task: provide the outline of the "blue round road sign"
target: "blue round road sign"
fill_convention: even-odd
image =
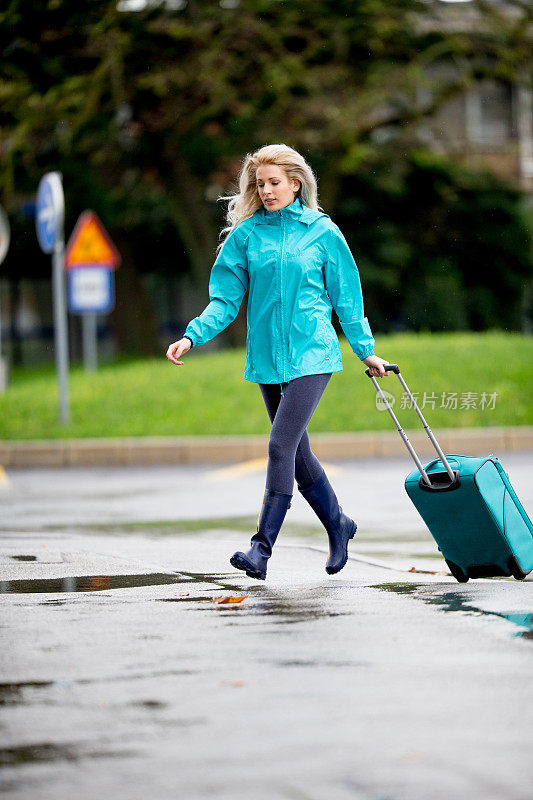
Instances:
[[[38,189],[36,204],[36,227],[37,237],[42,250],[46,253],[51,253],[62,230],[64,214],[64,198],[60,172],[47,173],[41,180]]]

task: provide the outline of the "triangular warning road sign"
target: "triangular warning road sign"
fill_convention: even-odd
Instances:
[[[117,268],[122,260],[119,254],[95,212],[91,211],[85,211],[80,216],[68,243],[65,256],[65,267],[69,269],[77,267],[102,266],[109,268]]]

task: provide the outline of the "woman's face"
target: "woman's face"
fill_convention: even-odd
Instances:
[[[300,187],[300,182],[295,179],[289,180],[285,172],[281,167],[274,165],[263,165],[257,168],[256,175],[256,181],[258,194],[265,208],[270,211],[281,209],[291,204],[295,198],[295,194]]]

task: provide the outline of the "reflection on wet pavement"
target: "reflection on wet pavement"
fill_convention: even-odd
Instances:
[[[29,688],[39,688],[52,686],[54,682],[52,681],[31,681],[29,682],[18,682],[4,683],[0,684],[0,705],[9,705],[21,702],[24,689]]]
[[[45,593],[95,591],[110,589],[127,588],[189,582],[179,574],[153,573],[146,574],[107,575],[93,576],[72,576],[61,578],[0,581],[0,593]]]
[[[60,745],[49,743],[42,744],[24,745],[0,749],[0,766],[10,766],[31,763],[61,760],[73,761],[83,758],[95,758],[122,757],[138,754],[134,751],[90,750],[84,751],[81,745]]]
[[[355,667],[368,666],[368,662],[356,661],[340,661],[315,659],[311,660],[295,659],[290,660],[280,660],[264,661],[264,663],[268,663],[278,667],[326,667],[343,668],[347,667],[351,668]]]
[[[80,678],[73,680],[39,681],[25,681],[0,683],[0,706],[7,706],[31,703],[37,701],[41,703],[52,704],[56,701],[50,699],[52,690],[57,696],[77,685],[105,684],[114,682],[125,683],[133,681],[144,681],[148,679],[156,679],[169,677],[197,675],[202,671],[198,669],[184,669],[159,670],[140,673],[130,673],[91,678]]]
[[[257,583],[246,587],[247,599],[241,604],[213,604],[214,594],[188,595],[166,598],[156,598],[155,602],[192,604],[190,610],[199,613],[194,604],[206,604],[202,611],[222,613],[226,617],[245,617],[249,624],[260,624],[260,619],[253,620],[252,617],[272,617],[269,622],[276,625],[299,623],[325,618],[349,616],[351,611],[336,611],[327,606],[331,598],[332,583],[329,587],[297,587],[297,596],[290,592],[274,590],[262,583]],[[229,582],[225,579],[236,577],[231,573],[199,573],[181,572],[181,576],[187,576],[192,583],[213,584],[213,592],[219,592],[221,587],[227,591],[242,594],[243,590],[241,586]],[[306,594],[302,596],[299,592],[305,590]]]
[[[462,613],[471,615],[497,617],[505,619],[517,626],[526,629],[514,633],[514,637],[533,639],[533,613],[529,612],[515,613],[506,613],[482,609],[472,604],[472,597],[459,591],[450,592],[448,586],[440,589],[438,584],[422,585],[402,582],[381,584],[371,587],[384,591],[392,592],[397,594],[410,595],[420,599],[429,604],[441,606],[443,611],[448,612]]]
[[[268,617],[274,617],[270,622],[277,625],[282,624],[291,624],[316,620],[322,618],[328,618],[344,616],[349,616],[351,612],[347,611],[332,611],[311,600],[304,602],[300,601],[292,602],[288,597],[272,596],[250,605],[247,616]]]
[[[34,555],[13,555],[9,557],[14,560],[27,562],[32,561],[36,561],[37,557]]]

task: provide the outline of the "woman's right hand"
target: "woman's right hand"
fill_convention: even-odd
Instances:
[[[183,361],[177,360],[191,349],[191,341],[187,338],[183,338],[178,341],[171,344],[167,349],[166,356],[174,365],[184,365]]]
[[[370,376],[379,377],[388,377],[389,373],[382,368],[389,363],[389,362],[373,354],[363,359],[363,363],[365,363],[369,368],[369,372]]]

